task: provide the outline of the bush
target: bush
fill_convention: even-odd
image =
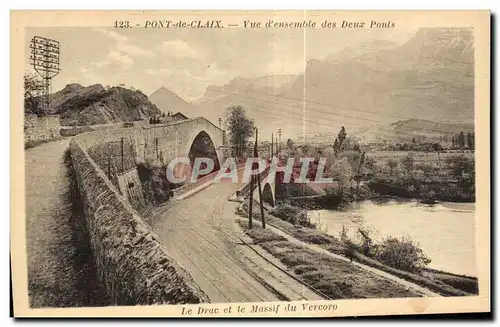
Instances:
[[[425,254],[416,241],[409,237],[404,236],[400,238],[392,237],[387,237],[378,244],[375,257],[382,262],[392,267],[411,272],[419,272],[428,265],[431,261]]]
[[[356,245],[360,248],[361,252],[365,255],[370,256],[375,252],[377,246],[373,239],[374,230],[370,229],[369,228],[364,226],[360,226],[359,228],[358,226],[356,233],[358,237],[358,241]]]
[[[316,227],[314,223],[311,223],[306,214],[301,208],[293,206],[287,203],[283,204],[270,210],[270,214],[293,224],[311,228],[315,228]]]

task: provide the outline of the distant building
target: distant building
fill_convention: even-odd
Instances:
[[[190,118],[180,112],[173,114],[170,112],[166,113],[168,114],[162,113],[164,114],[152,117],[149,118],[150,125],[151,124],[165,124],[180,121],[187,120]]]

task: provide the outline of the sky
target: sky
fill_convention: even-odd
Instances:
[[[417,30],[413,29],[357,30],[325,29],[306,30],[302,29],[260,29],[250,30],[241,28],[211,29],[121,29],[94,27],[60,27],[54,28],[44,27],[42,28],[27,28],[25,38],[27,51],[31,40],[34,35],[58,40],[60,44],[60,74],[53,79],[52,92],[60,90],[69,83],[77,83],[86,86],[96,84],[115,86],[121,84],[138,89],[148,95],[163,86],[169,89],[187,101],[194,101],[201,98],[209,85],[223,85],[237,77],[256,77],[277,74],[295,74],[302,73],[308,60],[313,59],[321,59],[346,47],[376,39],[385,39],[401,44]],[[25,51],[26,70],[31,71],[29,63],[29,52]]]

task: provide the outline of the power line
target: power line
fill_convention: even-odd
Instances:
[[[415,117],[390,115],[379,111],[374,112],[368,111],[353,107],[334,108],[329,104],[322,103],[314,101],[297,99],[292,97],[279,95],[275,95],[268,93],[257,91],[252,92],[260,94],[267,96],[271,96],[280,99],[284,99],[299,102],[302,104],[310,104],[322,106],[330,108],[337,110],[347,110],[359,112],[372,115],[381,115],[383,114],[388,117],[392,116],[400,120],[415,119]],[[317,109],[305,109],[305,111],[317,112],[329,115],[341,116],[343,117],[355,119],[360,119],[372,122],[382,122],[370,119],[350,116],[345,115]],[[302,107],[286,104],[272,102],[262,99],[258,99],[251,97],[247,97],[248,98],[271,103],[277,104],[281,106],[289,107],[293,107],[303,109]],[[229,95],[235,95],[245,97],[237,93],[232,93],[221,91],[215,91],[225,93]],[[236,90],[247,91],[243,89],[228,85],[223,86],[232,88]],[[455,82],[456,81],[451,81],[442,83],[441,85],[447,85]],[[313,86],[312,88],[320,89],[322,88]]]
[[[331,124],[327,124],[312,120],[300,118],[296,116],[292,116],[284,115],[276,113],[271,113],[268,111],[260,110],[255,108],[251,110],[266,114],[271,116],[275,116],[288,118],[304,122],[307,122],[325,126],[331,127]],[[263,102],[282,106],[303,109],[300,107],[291,105],[287,105],[279,103],[242,95],[235,93],[231,93],[222,91],[214,90],[217,92],[228,95],[234,95],[240,97]],[[380,127],[382,127],[388,123],[378,120],[373,120],[361,117],[345,116],[345,115],[329,112],[324,112],[324,114],[334,115],[337,116],[341,116],[355,120],[360,120],[380,124],[377,128],[384,129]],[[428,129],[422,129],[428,131],[442,133],[442,132],[438,130]],[[416,136],[413,134],[400,132],[399,134],[411,136]],[[288,112],[292,114],[296,114],[299,112],[293,110]],[[340,124],[345,124],[345,121],[336,121]],[[394,131],[387,129],[386,130],[391,133],[395,133]],[[329,107],[335,110],[336,109],[330,106]],[[307,110],[310,111],[315,112],[315,110],[311,110]],[[388,135],[380,135],[385,137]],[[373,134],[378,134],[376,133],[370,133]]]

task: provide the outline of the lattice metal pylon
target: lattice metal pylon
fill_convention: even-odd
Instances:
[[[50,94],[51,92],[52,78],[59,74],[60,70],[60,47],[58,41],[38,36],[34,36],[30,43],[30,58],[31,64],[36,72],[42,77],[44,84],[44,92],[43,90],[44,104],[47,111],[50,107]]]

